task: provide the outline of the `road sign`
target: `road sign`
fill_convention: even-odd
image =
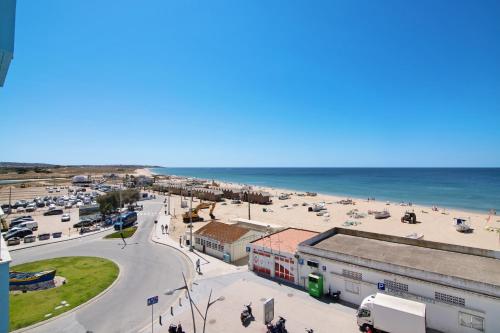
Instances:
[[[154,296],[147,299],[147,304],[148,306],[158,303],[158,296]]]
[[[271,299],[267,299],[264,303],[264,324],[271,323],[274,318],[274,298],[269,298]]]
[[[385,283],[380,283],[380,281],[377,285],[378,290],[383,290],[381,291],[385,290]]]

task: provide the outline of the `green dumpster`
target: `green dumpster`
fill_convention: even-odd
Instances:
[[[314,297],[319,298],[323,296],[323,276],[322,276],[318,274],[309,274],[308,279],[308,290],[310,295]]]

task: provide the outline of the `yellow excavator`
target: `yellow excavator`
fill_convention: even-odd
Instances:
[[[207,202],[208,203],[200,203],[197,207],[193,209],[191,214],[192,216],[192,222],[196,222],[205,220],[200,216],[198,214],[199,210],[204,209],[210,208],[209,214],[211,219],[215,219],[215,215],[213,214],[216,204],[215,202],[211,203]],[[190,221],[190,216],[189,212],[190,211],[186,212],[182,215],[184,224],[185,223],[189,223]]]

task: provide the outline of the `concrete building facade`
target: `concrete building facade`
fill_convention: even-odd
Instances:
[[[14,54],[14,46],[15,24],[16,0],[2,0],[0,3],[0,87],[4,86],[7,73]]]
[[[248,244],[249,260],[248,262],[249,270],[266,277],[283,280],[295,284],[299,284],[299,268],[296,253],[297,245],[302,242],[318,234],[317,232],[302,229],[292,228],[286,228],[286,229],[264,236]]]
[[[232,224],[229,224],[213,221],[193,232],[194,244],[195,249],[227,262],[234,262],[247,256],[246,245],[257,238],[261,237],[262,233]]]
[[[358,305],[369,295],[381,292],[424,303],[427,307],[427,326],[438,331],[463,333],[482,332],[500,332],[500,252],[426,241],[417,240],[340,228],[334,228],[299,244],[298,249],[298,258],[300,266],[299,285],[307,289],[307,278],[310,273],[321,274],[324,279],[324,293],[340,291],[342,300]]]

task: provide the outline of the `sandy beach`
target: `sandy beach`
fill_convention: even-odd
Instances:
[[[414,233],[423,234],[423,239],[428,240],[495,250],[500,250],[500,216],[454,209],[445,209],[438,207],[438,211],[433,211],[431,207],[418,205],[402,206],[398,203],[364,199],[323,194],[318,193],[317,196],[302,196],[304,193],[281,189],[253,185],[254,189],[270,192],[273,196],[273,204],[267,206],[251,204],[251,219],[270,224],[307,229],[320,232],[336,227],[343,227],[399,236],[406,236]],[[248,207],[247,203],[233,204],[227,199],[224,203],[218,203],[214,213],[217,220],[228,222],[235,218],[248,218]],[[176,211],[174,221],[175,227],[172,237],[177,237],[186,230],[186,226],[182,222],[181,213],[188,210],[180,208],[180,196],[171,196],[171,208]],[[455,230],[454,221],[456,217],[467,218],[473,229],[473,233],[460,233]],[[308,207],[315,203],[324,203],[327,216],[317,216],[315,212],[308,212]],[[413,212],[417,215],[417,224],[402,223],[401,218],[406,211]],[[391,216],[386,219],[377,220],[368,211],[382,211],[387,210]],[[346,199],[351,199],[356,203],[351,205],[344,205],[336,202]],[[347,213],[357,208],[357,213],[366,217],[355,218]],[[152,175],[149,169],[138,169],[136,174]],[[286,200],[281,200],[277,197],[282,193],[288,193],[290,198]],[[208,211],[202,210],[200,214],[205,220],[209,220]],[[342,225],[347,221],[357,221],[357,225],[346,226]],[[221,183],[221,185],[237,185],[229,183]],[[193,207],[200,201],[196,200]],[[201,226],[203,222],[196,225]]]

